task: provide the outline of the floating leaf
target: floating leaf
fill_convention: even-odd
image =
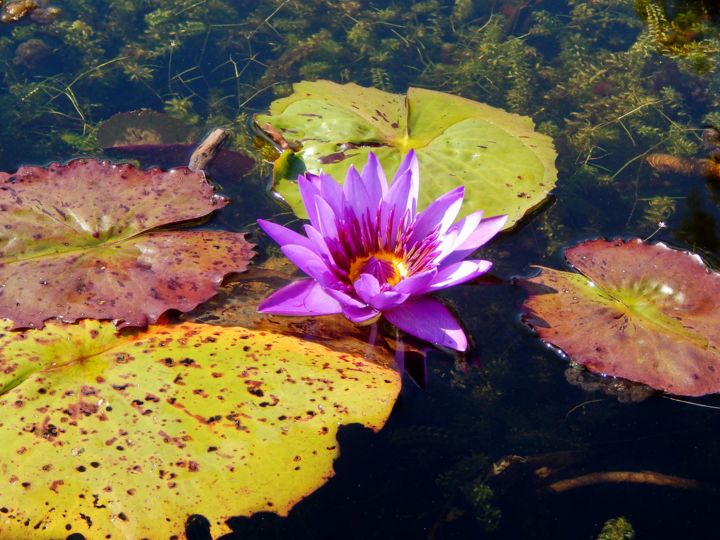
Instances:
[[[449,94],[411,87],[405,96],[350,84],[341,85],[327,81],[295,83],[293,95],[272,102],[269,115],[256,115],[255,123],[275,140],[280,132],[285,139],[300,142],[303,147],[298,153],[309,171],[316,172],[321,169],[341,181],[350,163],[358,167],[364,165],[371,150],[377,155],[388,175],[396,169],[405,153],[413,147],[417,152],[423,181],[420,202],[422,208],[457,185],[465,185],[466,193],[462,215],[482,208],[486,215],[508,214],[507,229],[526,213],[541,204],[555,184],[557,173],[554,164],[556,155],[550,138],[534,131],[532,120],[487,105]],[[286,156],[278,161],[274,174],[274,188],[288,203],[297,215],[306,217],[294,177],[286,172],[298,170],[295,166],[289,168]]]
[[[385,423],[400,389],[398,374],[355,355],[335,352],[322,345],[267,331],[189,323],[172,326],[150,326],[147,332],[118,336],[112,324],[87,320],[75,325],[46,324],[45,329],[9,333],[9,322],[0,326],[0,433],[3,488],[0,492],[0,535],[4,538],[60,538],[79,532],[89,538],[179,538],[188,515],[203,514],[217,527],[230,517],[264,511],[286,515],[292,505],[333,476],[332,462],[339,452],[335,436],[339,425],[358,422],[377,430]]]
[[[576,362],[594,372],[621,377],[675,394],[697,396],[720,391],[720,311],[717,301],[720,296],[720,274],[709,271],[698,256],[671,249],[660,243],[653,245],[638,240],[624,241],[592,240],[565,251],[566,258],[581,274],[543,268],[540,275],[522,283],[531,294],[524,306],[527,321],[543,340],[560,348]]]
[[[154,321],[168,309],[187,311],[209,298],[227,273],[244,271],[253,252],[242,234],[216,231],[144,231],[175,222],[199,218],[226,204],[226,199],[214,195],[202,174],[182,168],[164,172],[157,169],[139,170],[129,165],[118,165],[90,160],[75,160],[66,165],[52,164],[48,168],[23,167],[14,174],[0,172],[0,316],[12,319],[18,327],[39,326],[48,318],[58,317],[68,322],[83,318],[115,319],[122,325],[141,326]]]

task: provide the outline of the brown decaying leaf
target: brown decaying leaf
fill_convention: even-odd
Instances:
[[[699,175],[714,180],[720,180],[720,163],[710,159],[690,158],[682,158],[667,154],[654,153],[647,156],[646,160],[649,165],[660,172],[667,172],[686,175]]]
[[[58,317],[67,322],[87,317],[116,320],[122,326],[147,324],[169,309],[189,310],[209,298],[226,274],[244,271],[254,252],[241,234],[214,231],[182,232],[159,231],[143,235],[148,230],[176,222],[197,219],[225,205],[228,200],[214,195],[203,174],[182,167],[165,172],[158,169],[139,170],[127,164],[119,165],[91,160],[75,160],[66,164],[52,164],[48,168],[23,167],[14,174],[0,172],[0,316],[13,320],[16,327],[41,326],[47,318]]]

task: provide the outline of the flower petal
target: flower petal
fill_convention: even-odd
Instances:
[[[292,283],[278,290],[262,301],[257,308],[258,312],[280,315],[296,316],[300,315],[309,316],[325,315],[341,313],[342,309],[338,302],[326,294],[320,284],[311,279],[303,279]]]
[[[354,284],[354,288],[360,299],[372,307],[380,311],[394,308],[406,300],[409,295],[392,290],[383,291],[376,277],[371,274],[361,274]]]
[[[501,215],[483,219],[478,226],[463,239],[458,238],[454,251],[443,260],[444,264],[450,263],[461,260],[470,255],[501,231],[507,219],[507,215]]]
[[[458,322],[448,309],[440,301],[428,296],[420,296],[409,300],[392,310],[382,313],[389,322],[407,333],[434,344],[443,346],[462,351],[467,350],[467,338]]]
[[[487,272],[493,264],[489,261],[483,260],[468,260],[441,266],[429,287],[429,291],[435,291],[466,282],[475,278]]]
[[[352,208],[357,219],[361,220],[368,210],[372,210],[370,214],[374,216],[377,208],[377,201],[373,207],[370,206],[369,195],[362,178],[353,165],[350,165],[343,186],[343,193],[346,206]]]
[[[357,280],[353,284],[355,291],[360,299],[367,304],[370,304],[372,298],[380,293],[380,284],[376,277],[370,274],[361,274]]]
[[[344,205],[343,192],[342,188],[333,177],[325,173],[321,172],[318,177],[319,181],[318,183],[321,196],[330,206],[337,217],[342,214]]]
[[[368,203],[371,208],[377,208],[382,197],[387,193],[388,187],[387,180],[384,171],[374,153],[370,152],[368,156],[368,161],[360,173],[369,197]]]
[[[405,156],[403,160],[397,169],[396,173],[393,179],[393,183],[402,175],[408,170],[414,178],[417,184],[419,180],[419,165],[416,153],[415,153],[414,149],[410,149]]]
[[[261,229],[276,242],[281,246],[290,244],[301,245],[311,250],[315,250],[315,247],[310,239],[292,230],[280,225],[262,219],[258,219],[257,222]]]
[[[318,176],[308,173],[298,176],[298,188],[310,221],[313,226],[319,229],[320,227],[316,206],[314,201],[316,196],[321,196],[321,192],[319,188],[320,181]]]
[[[464,186],[459,186],[446,193],[434,201],[424,210],[417,215],[413,228],[413,232],[409,239],[411,243],[420,241],[424,239],[439,225],[438,230],[438,236],[443,235],[453,223],[462,205],[464,194]]]
[[[321,195],[316,195],[313,202],[317,216],[318,224],[316,227],[324,238],[338,239],[338,234],[337,223],[336,216],[330,205],[323,199]]]
[[[357,307],[348,305],[344,305],[342,308],[344,316],[354,323],[359,324],[367,323],[378,317],[381,314],[377,310],[369,306]]]
[[[305,224],[304,227],[305,232],[309,240],[311,241],[314,251],[323,256],[326,256],[331,264],[335,264],[332,255],[322,234],[310,224]]]
[[[400,281],[393,288],[395,291],[412,296],[423,294],[427,291],[437,272],[437,268],[432,268],[432,269],[419,273]]]
[[[286,245],[281,247],[281,250],[286,257],[305,273],[316,280],[322,285],[328,287],[332,287],[337,283],[337,279],[328,267],[325,261],[315,252],[303,246],[295,245]]]

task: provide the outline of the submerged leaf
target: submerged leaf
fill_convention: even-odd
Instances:
[[[394,172],[408,149],[415,149],[419,159],[423,183],[419,207],[423,207],[454,187],[464,185],[467,192],[461,216],[482,208],[487,216],[508,214],[507,229],[526,213],[541,204],[554,186],[557,174],[554,164],[556,154],[550,138],[535,131],[531,119],[454,95],[411,87],[405,96],[350,84],[340,85],[329,81],[303,82],[294,84],[295,93],[272,103],[269,114],[255,116],[256,125],[267,132],[279,131],[284,138],[302,143],[302,148],[298,153],[310,173],[321,169],[337,178],[343,178],[349,165],[362,166],[372,150],[380,160],[387,175]],[[305,217],[294,176],[287,173],[296,169],[287,167],[287,156],[278,159],[274,173],[274,188],[288,203],[297,215]]]
[[[122,325],[141,326],[154,321],[168,309],[189,310],[209,298],[227,273],[244,271],[254,252],[241,234],[215,231],[168,231],[144,232],[160,226],[201,217],[226,204],[226,199],[216,196],[202,174],[182,168],[164,172],[157,169],[139,170],[129,165],[118,165],[90,160],[75,160],[66,165],[52,164],[48,168],[23,167],[14,174],[0,173],[0,312],[0,316],[12,319],[17,327],[41,326],[46,319],[56,317],[68,322],[83,318],[115,319]]]
[[[267,511],[285,515],[296,502],[323,484],[333,474],[332,461],[339,453],[335,436],[339,425],[357,422],[377,430],[385,423],[401,387],[398,374],[352,354],[335,352],[322,345],[267,331],[189,323],[150,327],[147,332],[118,336],[110,323],[83,321],[77,325],[48,324],[43,331],[9,332],[9,322],[0,327],[0,412],[0,458],[4,473],[1,493],[0,536],[11,538],[61,538],[77,532],[88,538],[166,538],[180,534],[189,514],[204,514],[216,528],[231,516]]]
[[[720,274],[709,271],[698,256],[671,249],[663,244],[650,245],[639,240],[623,241],[592,240],[565,251],[566,258],[581,274],[543,268],[540,275],[521,283],[531,294],[524,306],[527,321],[543,340],[561,349],[577,362],[594,372],[621,377],[675,394],[697,396],[720,391],[720,310],[716,301],[720,296]]]
[[[141,109],[133,111],[118,113],[114,115],[100,124],[97,135],[98,141],[103,148],[132,145],[169,144],[190,142],[192,128],[180,120],[150,109]]]

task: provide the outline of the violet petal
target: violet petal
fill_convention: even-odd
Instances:
[[[501,231],[507,219],[507,215],[501,215],[483,219],[473,232],[462,241],[457,242],[454,251],[444,259],[444,264],[455,262],[463,259],[471,254]]]
[[[313,226],[320,229],[320,226],[315,203],[314,202],[316,196],[322,196],[319,187],[312,181],[316,176],[308,174],[298,176],[298,188],[310,221]]]
[[[418,214],[409,240],[411,243],[421,241],[427,237],[438,225],[438,236],[443,235],[453,223],[462,205],[464,193],[464,186],[459,186],[446,193],[434,201],[424,210]]]
[[[259,312],[279,315],[298,316],[310,316],[336,314],[343,311],[338,302],[326,294],[320,284],[311,279],[303,279],[292,283],[278,290],[262,301],[257,308]]]
[[[337,279],[328,267],[325,261],[314,251],[302,246],[296,245],[281,246],[281,250],[285,256],[299,268],[309,276],[320,282],[321,286],[332,287],[336,284]]]
[[[352,208],[357,218],[361,219],[370,208],[369,203],[369,195],[362,178],[353,165],[350,165],[343,186],[343,193],[346,206]],[[375,214],[376,205],[372,210],[371,216]]]
[[[462,351],[467,350],[467,339],[458,322],[445,305],[433,298],[426,295],[410,299],[394,309],[382,313],[389,322],[407,333],[434,344]]]
[[[416,274],[401,281],[393,287],[394,290],[411,296],[423,294],[428,291],[430,285],[437,273],[437,268],[432,268],[432,269]]]
[[[489,261],[483,260],[468,260],[454,263],[440,267],[429,288],[432,292],[469,281],[487,272],[493,264]]]
[[[319,226],[317,228],[322,235],[326,238],[334,239],[338,239],[338,233],[336,217],[330,205],[323,199],[321,195],[316,195],[313,202],[317,213],[317,217]]]
[[[382,197],[387,193],[388,185],[385,174],[381,166],[374,153],[370,152],[368,156],[368,160],[360,173],[369,197],[368,203],[370,207],[377,208]]]
[[[369,306],[357,307],[348,305],[344,305],[342,308],[344,316],[354,323],[359,324],[366,323],[377,317],[380,314],[377,310]]]
[[[281,246],[291,244],[300,245],[312,250],[314,250],[313,242],[308,238],[292,230],[280,225],[262,219],[258,219],[257,222],[261,229],[267,234],[276,242]]]

